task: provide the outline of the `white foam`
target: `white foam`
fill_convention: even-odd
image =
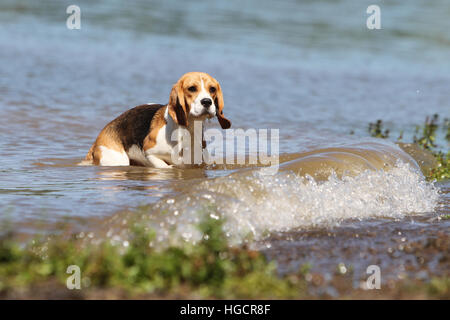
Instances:
[[[408,164],[398,163],[395,168],[388,171],[373,171],[367,170],[356,176],[339,179],[334,175],[330,176],[328,181],[318,182],[309,177],[303,178],[288,172],[280,173],[274,176],[261,176],[256,173],[249,175],[235,175],[204,181],[179,196],[162,200],[155,206],[155,212],[148,216],[157,234],[157,240],[161,242],[176,241],[179,236],[186,240],[197,240],[201,236],[196,227],[205,212],[216,218],[223,217],[226,221],[224,228],[233,243],[245,241],[250,233],[254,239],[261,239],[267,233],[303,228],[335,226],[347,219],[363,219],[377,217],[401,218],[412,213],[432,212],[437,203],[438,193],[436,188],[424,180],[423,176]]]

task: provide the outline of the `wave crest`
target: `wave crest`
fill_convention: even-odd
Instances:
[[[363,219],[375,217],[401,218],[412,213],[432,212],[438,201],[438,190],[430,183],[426,182],[422,174],[408,163],[398,161],[394,168],[387,170],[366,170],[355,176],[344,176],[340,178],[335,174],[330,175],[327,181],[316,181],[310,176],[302,177],[288,171],[272,176],[262,176],[256,171],[245,174],[236,174],[204,181],[194,186],[188,186],[177,196],[164,199],[155,205],[150,215],[145,215],[156,231],[158,242],[162,242],[175,244],[180,238],[189,241],[197,241],[201,236],[195,226],[199,223],[206,212],[214,218],[225,218],[224,229],[232,243],[241,243],[250,237],[257,240],[262,238],[268,233],[303,228],[335,226],[347,219]]]

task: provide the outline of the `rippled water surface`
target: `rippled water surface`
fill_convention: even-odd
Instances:
[[[411,219],[430,232],[435,228],[435,218],[449,212],[448,182],[435,186],[425,182],[415,162],[393,143],[367,138],[367,124],[382,118],[390,128],[393,140],[404,130],[404,140],[411,140],[416,125],[422,123],[426,116],[437,113],[444,117],[450,117],[450,21],[450,7],[445,0],[430,2],[424,0],[379,2],[382,9],[382,30],[370,31],[365,27],[366,7],[375,1],[229,1],[215,2],[121,1],[78,1],[82,14],[82,30],[68,30],[65,26],[67,1],[4,1],[0,2],[0,201],[2,208],[1,222],[17,231],[31,233],[56,222],[70,223],[82,230],[101,229],[108,232],[108,220],[129,209],[146,206],[151,224],[159,229],[162,239],[177,225],[181,238],[194,237],[193,227],[204,207],[213,205],[218,214],[227,217],[230,236],[240,242],[250,234],[261,240],[267,231],[283,235],[268,242],[275,247],[282,242],[281,254],[275,255],[281,260],[287,256],[283,252],[292,246],[289,236],[299,239],[316,228],[335,228],[343,241],[349,237],[348,230],[388,230],[384,219],[395,219],[400,228],[411,228]],[[84,156],[98,133],[107,122],[133,106],[148,102],[167,103],[170,87],[183,73],[196,70],[207,72],[219,80],[224,91],[225,112],[235,128],[280,128],[280,151],[287,161],[279,174],[263,178],[254,173],[248,174],[237,168],[217,168],[182,170],[161,170],[146,168],[81,167],[76,165]],[[303,174],[328,176],[332,170],[353,173],[347,177],[334,176],[323,182],[308,180]],[[122,227],[117,233],[124,238],[128,228]],[[448,221],[438,227],[448,234]],[[325,252],[331,247],[322,238]],[[360,148],[354,155],[348,148]],[[436,141],[445,149],[446,141]],[[161,210],[174,216],[162,216]]]

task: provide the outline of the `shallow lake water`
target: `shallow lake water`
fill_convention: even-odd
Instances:
[[[403,141],[412,141],[415,126],[422,123],[427,115],[438,113],[442,118],[450,116],[450,35],[449,8],[444,0],[431,3],[420,1],[382,3],[382,30],[371,31],[365,27],[366,7],[374,1],[256,1],[197,2],[137,1],[126,5],[119,1],[78,1],[82,14],[81,30],[68,30],[65,25],[67,1],[4,1],[0,2],[0,183],[1,223],[19,233],[59,232],[58,223],[70,224],[77,232],[96,232],[96,237],[126,241],[128,214],[146,208],[144,220],[157,229],[162,243],[171,237],[195,238],[195,225],[203,208],[211,206],[228,221],[226,227],[232,241],[245,242],[249,234],[258,241],[252,244],[280,263],[280,271],[286,271],[308,262],[322,270],[332,270],[339,263],[352,264],[359,275],[369,262],[360,256],[366,254],[392,270],[393,276],[402,275],[411,256],[402,253],[392,258],[387,252],[404,232],[412,242],[443,233],[448,242],[449,222],[438,218],[450,212],[449,183],[432,184],[425,181],[415,162],[393,143],[367,137],[367,124],[381,118],[390,127],[393,141],[403,132]],[[131,107],[148,102],[167,103],[171,86],[183,73],[194,70],[207,72],[219,80],[224,91],[225,113],[235,128],[278,129],[283,164],[278,174],[265,178],[235,167],[179,170],[77,166],[105,124]],[[319,182],[305,179],[295,174],[296,169],[311,174],[330,169],[352,171],[349,177],[338,176]],[[432,274],[448,273],[448,264],[437,262],[434,254],[425,264]],[[444,140],[437,140],[442,149],[449,149]],[[208,126],[218,127],[212,120]]]

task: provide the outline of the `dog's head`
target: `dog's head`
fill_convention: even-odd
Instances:
[[[223,108],[224,106],[222,90],[217,80],[205,73],[197,72],[191,72],[183,75],[173,87],[171,92],[168,106],[170,115],[175,122],[180,125],[188,126],[188,118],[202,120],[216,116],[222,128],[227,129],[231,127],[231,123],[223,114]]]

